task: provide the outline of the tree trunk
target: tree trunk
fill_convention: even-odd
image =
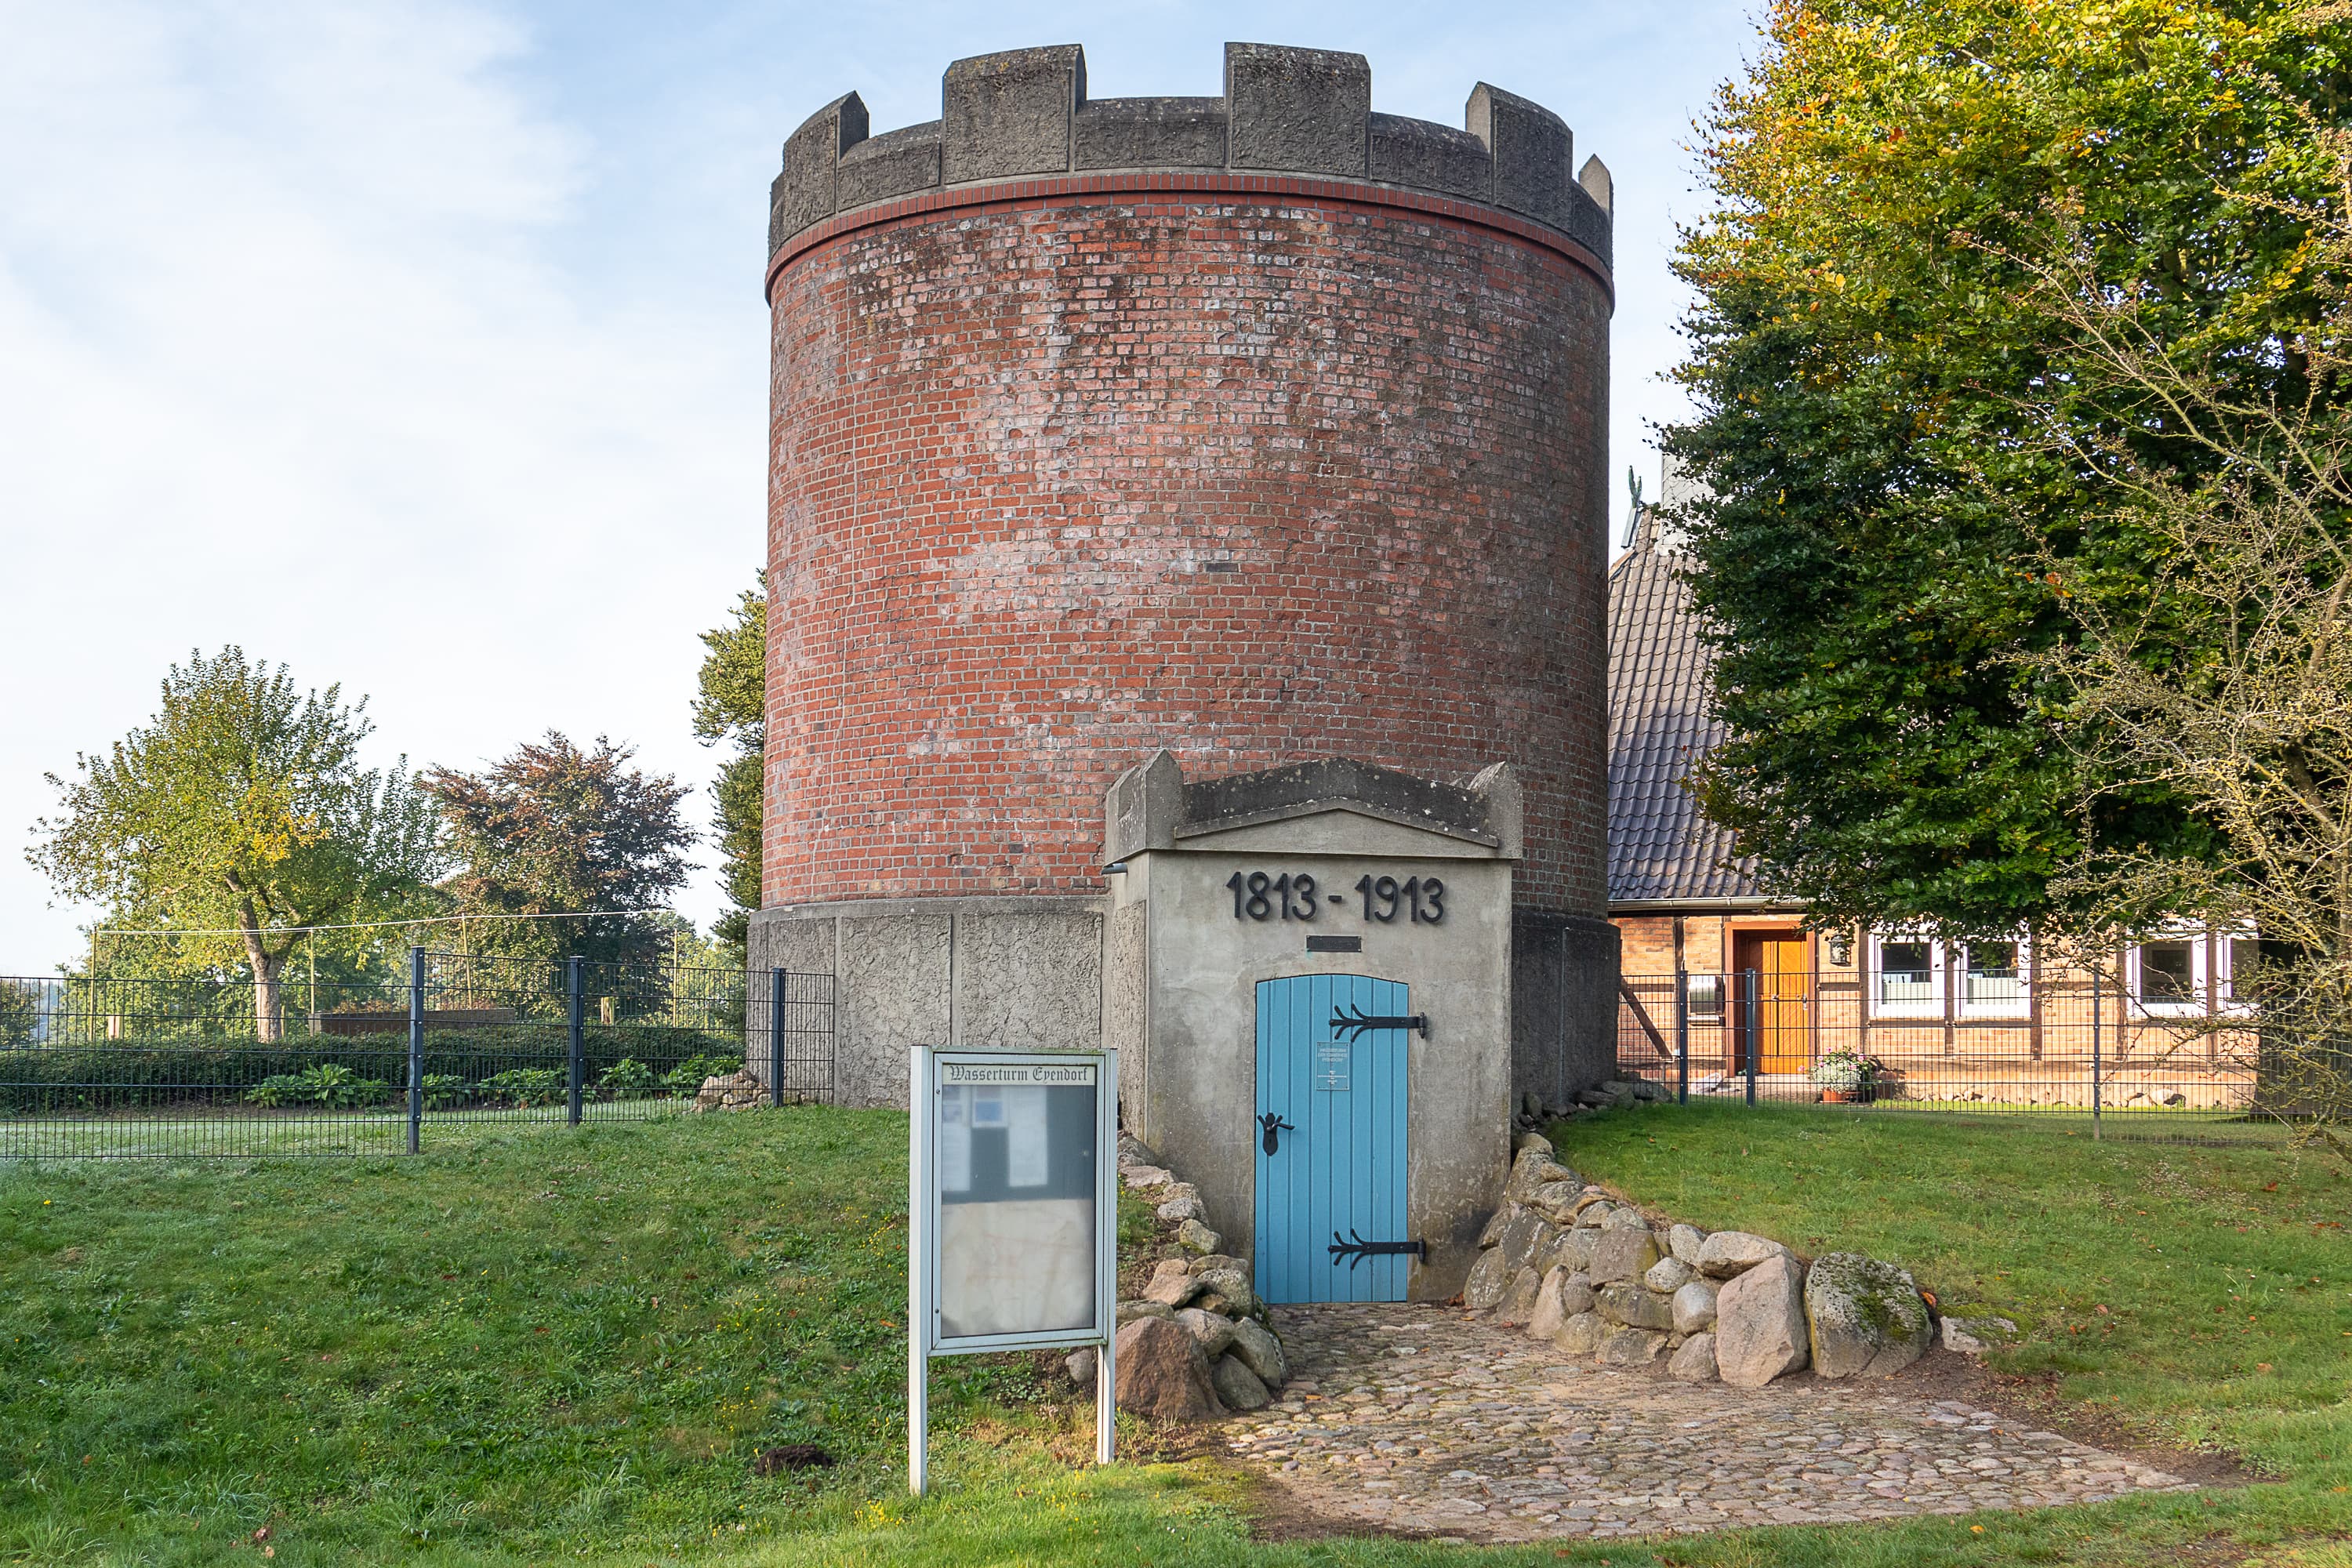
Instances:
[[[282,1037],[282,1001],[279,977],[285,953],[269,952],[250,900],[239,903],[240,927],[254,980],[257,1039],[265,1044],[278,1043]]]

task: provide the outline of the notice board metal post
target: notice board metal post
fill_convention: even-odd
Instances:
[[[1096,1351],[1097,1462],[1112,1463],[1115,1455],[1117,1293],[1118,1086],[1117,1052],[972,1052],[917,1045],[909,1063],[908,1411],[908,1482],[911,1493],[922,1496],[928,1489],[929,1363],[934,1356],[1003,1350],[1091,1346]],[[1036,1086],[1073,1087],[1066,1077],[1082,1070],[1093,1080],[1094,1114],[1090,1131],[1093,1276],[1089,1324],[1034,1327],[1015,1325],[1001,1331],[942,1334],[940,1264],[942,1173],[940,1125],[943,1069],[1003,1074],[1037,1068]],[[968,1180],[971,1159],[967,1152],[963,1162]]]

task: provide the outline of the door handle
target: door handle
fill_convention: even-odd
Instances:
[[[1273,1112],[1266,1112],[1256,1119],[1263,1131],[1262,1146],[1267,1155],[1276,1154],[1279,1146],[1278,1132],[1285,1131],[1297,1131],[1295,1127]]]

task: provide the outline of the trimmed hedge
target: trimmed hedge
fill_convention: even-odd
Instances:
[[[249,1041],[211,1045],[129,1040],[0,1047],[0,1115],[87,1113],[93,1110],[153,1109],[191,1102],[247,1106],[252,1093],[269,1079],[292,1078],[328,1064],[345,1068],[355,1080],[376,1080],[388,1086],[384,1104],[404,1100],[408,1067],[407,1041],[404,1036],[337,1037],[305,1036],[270,1046]],[[425,1032],[423,1068],[427,1077],[470,1087],[444,1100],[473,1104],[513,1103],[514,1097],[472,1088],[509,1074],[553,1070],[562,1083],[568,1077],[569,1035],[562,1024],[526,1023]],[[664,1079],[699,1057],[722,1073],[740,1065],[745,1052],[740,1036],[674,1025],[589,1025],[583,1028],[584,1083],[593,1090],[604,1072],[629,1059]],[[507,1078],[501,1087],[534,1081]]]

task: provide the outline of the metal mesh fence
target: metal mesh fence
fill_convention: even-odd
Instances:
[[[402,974],[340,984],[289,982],[267,999],[247,980],[136,977],[0,978],[0,1158],[386,1153],[417,1150],[436,1123],[495,1121],[572,1123],[669,1115],[722,1095],[730,1107],[827,1098],[833,1087],[831,975],[429,952],[418,949]]]
[[[2258,1023],[2249,1008],[2145,982],[2137,989],[2096,970],[2041,977],[1982,970],[1948,976],[1885,968],[1839,973],[1765,971],[1627,976],[1620,982],[1616,1048],[1619,1079],[1655,1086],[1644,1093],[1697,1101],[1822,1105],[1892,1113],[2002,1114],[2116,1136],[2196,1141],[2274,1136],[2283,1108],[2266,1103]]]

